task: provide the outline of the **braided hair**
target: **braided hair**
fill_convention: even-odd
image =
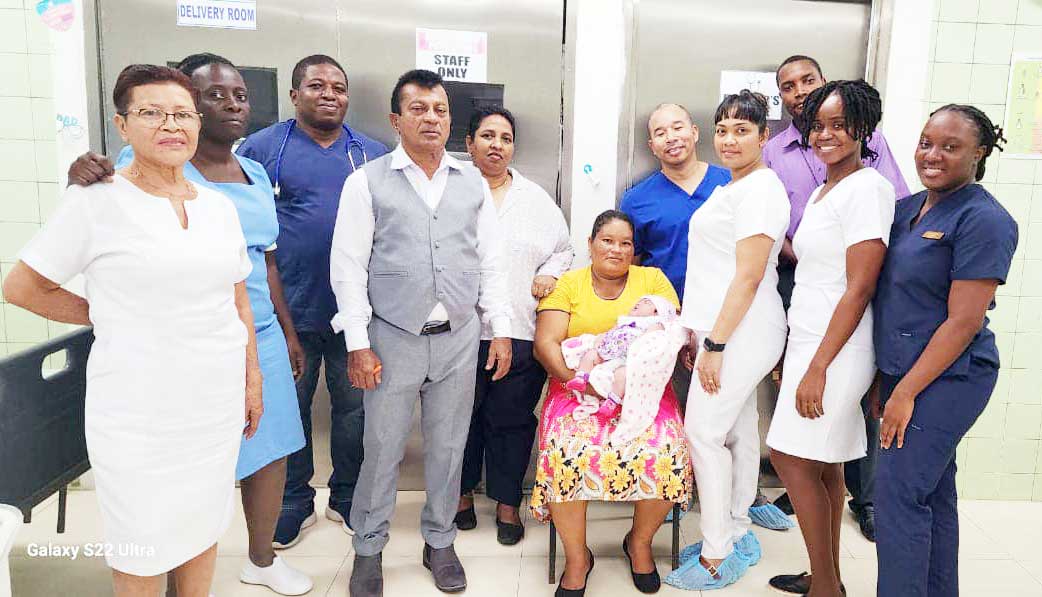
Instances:
[[[984,176],[986,159],[996,150],[1003,151],[1002,145],[1007,141],[1003,134],[1003,127],[994,124],[984,112],[974,106],[957,104],[948,104],[936,110],[930,114],[930,118],[941,112],[957,112],[976,126],[978,133],[978,146],[985,148],[984,154],[978,164],[975,176],[975,181],[980,181]]]
[[[842,101],[847,134],[861,143],[861,159],[875,159],[879,155],[868,146],[868,142],[871,138],[882,117],[881,99],[877,90],[862,79],[830,81],[812,92],[804,101],[802,114],[795,123],[802,136],[802,147],[809,147],[809,137],[813,123],[821,107],[829,96],[836,94]]]

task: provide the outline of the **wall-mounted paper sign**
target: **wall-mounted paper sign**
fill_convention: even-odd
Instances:
[[[416,68],[430,70],[438,73],[446,80],[461,81],[475,83],[487,83],[487,32],[479,32],[416,28]]]
[[[1010,68],[1004,128],[1004,136],[1009,138],[1002,158],[1042,160],[1042,55],[1024,55],[1018,54],[1013,57]]]
[[[257,26],[256,0],[177,0],[177,26],[256,30]]]
[[[737,93],[744,89],[760,93],[767,97],[769,109],[768,120],[782,120],[782,104],[774,72],[734,71],[720,71],[720,100],[722,101],[724,96]]]

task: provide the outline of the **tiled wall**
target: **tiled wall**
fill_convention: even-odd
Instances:
[[[960,493],[967,498],[1020,499],[1042,501],[1042,335],[1042,161],[998,159],[990,158],[984,183],[1014,217],[1019,224],[1020,242],[1006,286],[1000,287],[996,310],[991,313],[991,326],[997,337],[1003,365],[991,404],[960,446],[958,456]],[[934,22],[927,90],[931,110],[949,102],[970,103],[982,108],[997,123],[1003,123],[1010,62],[1013,53],[1031,53],[1042,58],[1042,0],[938,0]]]
[[[51,32],[36,13],[34,0],[0,0],[0,275],[7,275],[18,251],[28,241],[51,212],[59,197],[55,141],[57,129],[53,96],[52,61],[53,46]],[[26,348],[61,332],[64,326],[54,325],[24,310],[3,302],[0,296],[0,356]]]

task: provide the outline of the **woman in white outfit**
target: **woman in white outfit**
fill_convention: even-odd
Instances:
[[[112,569],[116,596],[157,596],[167,571],[174,570],[179,597],[206,597],[213,577],[217,543],[232,515],[236,461],[242,434],[255,434],[262,413],[261,378],[245,279],[252,269],[235,207],[223,194],[185,181],[182,169],[195,152],[201,123],[189,78],[172,68],[133,64],[122,71],[114,86],[115,125],[134,150],[136,159],[109,184],[68,188],[58,209],[24,251],[3,285],[6,300],[52,320],[94,326],[95,341],[88,361],[85,433],[102,518],[107,562]],[[84,299],[60,287],[80,273],[86,278]]]
[[[879,93],[864,81],[833,81],[812,93],[804,102],[802,136],[826,166],[826,183],[813,192],[792,245],[798,258],[792,302],[788,313],[790,329],[783,370],[783,380],[767,441],[772,450],[771,459],[792,500],[809,553],[812,573],[807,594],[816,597],[839,597],[842,593],[839,566],[839,540],[845,493],[842,463],[864,457],[867,441],[861,402],[875,375],[871,302],[884,257],[895,210],[894,186],[875,170],[864,166],[862,160],[873,157],[867,142],[882,116]]]
[[[732,171],[732,182],[717,189],[691,219],[687,273],[681,322],[694,333],[687,355],[698,353],[695,378],[690,389],[685,419],[701,506],[701,528],[705,543],[686,549],[687,561],[666,580],[672,584],[694,590],[719,589],[738,580],[759,559],[760,547],[750,528],[748,510],[756,495],[759,466],[759,443],[756,387],[781,358],[786,334],[785,314],[777,290],[777,261],[789,220],[789,203],[782,182],[762,162],[761,151],[768,138],[766,98],[745,90],[726,97],[716,111],[714,145],[722,163]]]

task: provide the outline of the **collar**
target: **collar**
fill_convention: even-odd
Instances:
[[[778,142],[782,147],[788,148],[794,144],[798,144],[802,139],[802,135],[796,127],[794,123],[790,122],[789,126],[777,136]]]
[[[401,170],[411,165],[419,169],[419,167],[406,152],[401,144],[398,144],[390,154],[391,158],[391,169]],[[446,151],[443,154],[438,170],[447,167],[457,170],[462,170],[462,164],[455,158]]]

